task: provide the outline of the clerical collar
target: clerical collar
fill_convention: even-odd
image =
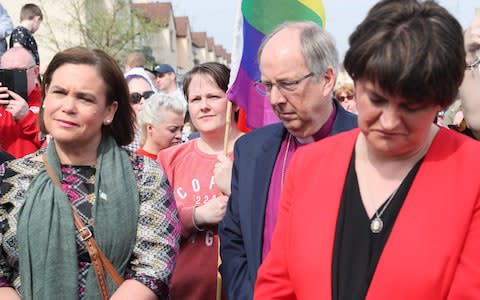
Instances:
[[[320,128],[318,132],[311,136],[303,138],[297,138],[296,136],[297,141],[301,144],[307,144],[311,143],[315,141],[318,141],[330,135],[336,116],[337,110],[336,105],[332,103],[333,108],[331,113],[329,117],[322,127]]]

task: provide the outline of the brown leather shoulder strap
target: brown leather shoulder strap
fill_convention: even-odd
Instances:
[[[118,288],[124,280],[117,271],[100,248],[97,243],[88,227],[84,225],[78,213],[76,208],[72,206],[72,213],[74,220],[75,225],[78,231],[81,238],[85,243],[91,257],[92,263],[94,263],[94,259],[91,254],[94,253],[96,263],[100,263],[100,267],[104,268],[110,276]],[[101,273],[103,275],[103,268]],[[96,275],[100,274],[98,271]]]
[[[76,227],[81,238],[85,244],[95,270],[102,297],[102,299],[109,299],[109,294],[103,270],[104,268],[110,276],[117,287],[121,285],[124,280],[117,271],[97,244],[91,232],[88,227],[84,225],[76,209],[72,204],[72,214],[75,226]],[[58,187],[61,191],[61,186],[60,182],[49,163],[46,154],[43,154],[43,159],[47,173],[56,187]]]

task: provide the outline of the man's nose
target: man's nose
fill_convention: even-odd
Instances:
[[[285,102],[285,98],[283,93],[282,92],[277,86],[278,85],[272,85],[272,88],[269,94],[270,103],[273,105],[274,105]]]

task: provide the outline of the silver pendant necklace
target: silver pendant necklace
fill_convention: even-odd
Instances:
[[[398,186],[397,189],[390,195],[385,204],[380,212],[376,211],[375,213],[375,217],[373,219],[370,224],[370,229],[372,233],[380,233],[382,230],[384,225],[382,220],[381,217],[388,206],[394,197],[397,191],[398,191]]]

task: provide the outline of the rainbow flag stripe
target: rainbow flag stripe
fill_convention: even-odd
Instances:
[[[322,0],[241,0],[234,35],[234,41],[232,57],[232,69],[230,81],[230,87],[227,94],[228,99],[242,107],[247,115],[247,125],[251,128],[258,128],[279,121],[266,98],[259,95],[256,91],[254,85],[255,81],[260,79],[260,73],[257,58],[257,51],[264,37],[279,25],[287,21],[312,21],[324,27],[326,18]]]

